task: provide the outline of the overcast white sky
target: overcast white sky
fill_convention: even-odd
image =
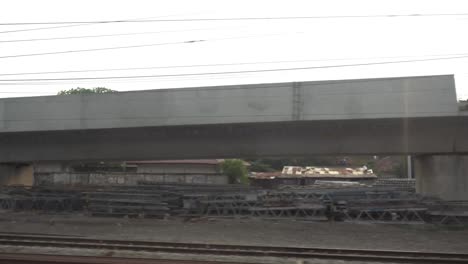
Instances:
[[[196,0],[147,1],[139,0],[113,1],[13,0],[2,0],[0,6],[0,23],[82,21],[131,19],[162,19],[315,16],[337,16],[419,14],[467,14],[454,16],[438,16],[367,18],[336,18],[277,20],[147,22],[143,23],[108,23],[25,31],[18,30],[58,26],[54,25],[0,25],[0,97],[12,97],[54,94],[63,89],[102,86],[120,91],[214,85],[296,81],[327,80],[441,74],[455,74],[458,98],[468,98],[468,58],[395,64],[255,73],[115,80],[57,81],[39,81],[25,82],[24,79],[70,78],[84,77],[158,75],[255,70],[319,66],[447,57],[457,54],[468,55],[468,1],[359,1],[271,1],[212,1]],[[297,62],[197,67],[86,72],[73,72],[53,74],[10,75],[19,73],[132,68],[210,64],[264,62],[291,61]],[[14,55],[151,44],[172,43],[145,47],[23,57],[4,57]],[[132,34],[116,36],[9,42],[5,41],[97,35]],[[206,40],[202,42],[183,43],[194,40]]]

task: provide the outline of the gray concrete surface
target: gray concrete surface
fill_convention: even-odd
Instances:
[[[0,162],[28,162],[35,161],[165,159],[276,156],[294,156],[348,154],[379,154],[468,153],[468,115],[461,115],[456,99],[453,75],[434,76],[269,84],[194,88],[101,94],[2,99],[0,103]]]
[[[128,92],[122,92],[110,94],[96,94],[0,99],[0,133],[9,132],[55,131],[70,130],[187,125],[274,122],[305,120],[335,120],[449,116],[459,115],[453,75],[434,76],[307,82],[226,86]]]
[[[0,162],[19,162],[86,160],[148,160],[171,159],[215,158],[294,156],[327,155],[392,154],[457,154],[468,153],[468,116],[466,117],[445,117],[398,119],[304,121],[245,124],[157,127],[116,129],[90,130],[49,131],[22,133],[0,133]]]
[[[428,155],[414,157],[414,169],[416,177],[416,188],[418,193],[426,195],[432,195],[447,200],[468,200],[468,156],[432,156]]]

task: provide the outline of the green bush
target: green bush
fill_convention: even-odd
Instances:
[[[117,92],[117,91],[103,87],[97,87],[90,89],[88,88],[84,88],[78,87],[76,88],[69,89],[67,90],[63,90],[58,93],[58,95],[62,95],[81,94],[97,94],[108,93]]]
[[[234,184],[240,183],[243,184],[248,184],[249,182],[247,169],[242,160],[236,159],[229,159],[225,161],[221,164],[221,168],[223,173],[228,176],[229,182],[229,183]]]

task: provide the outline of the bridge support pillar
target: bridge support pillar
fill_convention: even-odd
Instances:
[[[33,177],[33,166],[30,164],[0,164],[0,186],[11,185],[17,185],[32,186],[34,182]]]
[[[416,179],[416,192],[424,195],[435,196],[447,200],[468,200],[468,156],[455,155],[451,156],[431,155],[427,155],[423,156],[414,156],[414,171]]]

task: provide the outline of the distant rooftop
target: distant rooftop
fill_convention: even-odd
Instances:
[[[347,174],[356,175],[369,174],[373,174],[373,171],[365,166],[361,167],[354,168],[346,167],[323,167],[309,166],[305,167],[295,166],[284,166],[283,169],[282,174],[291,175],[298,175],[331,174],[331,175],[338,174],[349,175]]]
[[[270,172],[253,172],[249,177],[256,179],[264,179],[287,178],[316,178],[321,179],[325,178],[336,179],[344,179],[342,178],[351,179],[376,178],[377,176],[373,173],[372,169],[367,169],[364,165],[364,167],[353,168],[337,167],[316,167],[284,166],[282,171]]]
[[[337,167],[333,168],[329,167],[316,167],[310,166],[306,167],[292,166],[284,166],[281,174],[283,178],[284,177],[344,177],[348,178],[365,177],[376,177],[372,170],[367,168],[366,166],[356,168],[352,168],[348,167],[347,168],[341,167]]]
[[[278,171],[276,172],[255,172],[251,173],[250,177],[252,178],[259,179],[270,179],[279,178],[283,175],[280,174],[282,173]]]

